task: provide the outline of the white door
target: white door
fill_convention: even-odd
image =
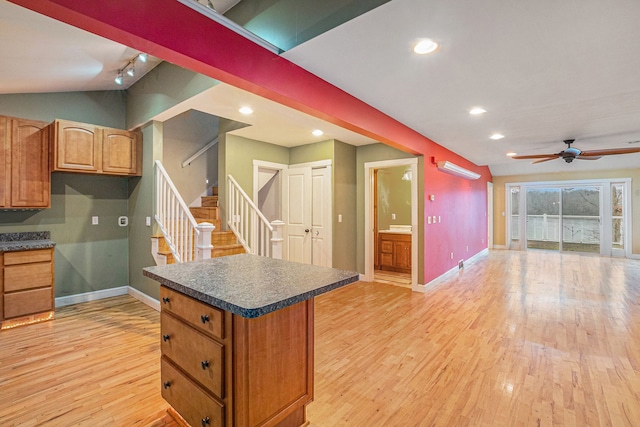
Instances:
[[[293,166],[284,171],[283,188],[283,209],[284,233],[283,258],[292,261],[330,267],[332,262],[331,168],[327,166],[313,169],[309,166],[298,167]]]
[[[314,265],[332,267],[332,244],[331,185],[331,167],[323,167],[316,169],[312,169],[312,208],[311,246],[312,264]]]

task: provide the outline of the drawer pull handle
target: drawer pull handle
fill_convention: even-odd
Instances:
[[[163,303],[167,304],[168,303],[170,302],[170,298],[168,297],[163,297],[162,299]]]
[[[209,366],[210,365],[208,360],[206,360],[201,362],[201,366],[203,370],[206,370]]]
[[[167,381],[163,383],[163,385],[164,389],[168,389],[171,385],[171,382],[169,381]]]
[[[210,425],[210,418],[208,417],[206,417],[201,420],[202,426],[203,427],[207,427],[205,426]]]
[[[204,324],[210,320],[209,315],[204,314],[206,315],[201,315],[201,322]]]
[[[164,342],[166,342],[170,340],[170,335],[166,334],[167,335],[163,335],[162,338]]]

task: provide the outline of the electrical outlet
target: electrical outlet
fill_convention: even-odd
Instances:
[[[342,214],[338,214],[338,222],[341,223],[342,223]]]
[[[452,251],[450,254],[451,259],[453,260],[454,256],[454,254]]]
[[[431,224],[432,223],[431,218],[431,216],[427,216],[427,220],[428,224]]]
[[[99,223],[99,217],[97,216],[92,216],[92,225],[98,225]]]
[[[469,248],[467,244],[466,248],[466,252],[469,252]]]

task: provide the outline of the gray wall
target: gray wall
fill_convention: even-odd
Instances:
[[[333,198],[334,202],[333,209],[333,267],[357,271],[357,249],[356,244],[357,218],[356,213],[357,209],[356,198],[357,183],[356,170],[356,147],[335,140],[334,145],[333,170]],[[342,222],[338,222],[338,215],[342,215]]]
[[[57,244],[55,250],[55,293],[58,297],[128,285],[128,228],[117,226],[117,218],[128,214],[128,191],[126,178],[52,172],[52,191],[51,208],[37,211],[0,211],[0,232],[41,231],[51,231],[51,237]],[[103,92],[0,95],[0,114],[43,121],[52,121],[59,118],[119,128],[124,127],[124,97],[123,92]],[[91,225],[91,216],[99,216],[99,225]]]

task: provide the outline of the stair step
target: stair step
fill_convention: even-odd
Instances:
[[[166,263],[167,264],[174,264],[176,263],[175,259],[173,255],[170,251],[158,251],[158,255],[161,257],[165,257]]]
[[[202,218],[219,219],[219,207],[191,207],[190,210],[194,217],[198,218]]]
[[[214,196],[218,196],[219,195],[218,191],[218,187],[216,186],[214,187],[212,187],[212,193]]]
[[[235,245],[230,245],[214,246],[211,252],[211,257],[218,257],[245,253],[244,247],[239,244],[233,244]]]
[[[218,197],[217,195],[215,196],[205,196],[201,197],[201,206],[204,207],[218,207]]]
[[[213,231],[211,241],[213,246],[215,246],[239,244],[233,231],[228,230],[226,231]]]

